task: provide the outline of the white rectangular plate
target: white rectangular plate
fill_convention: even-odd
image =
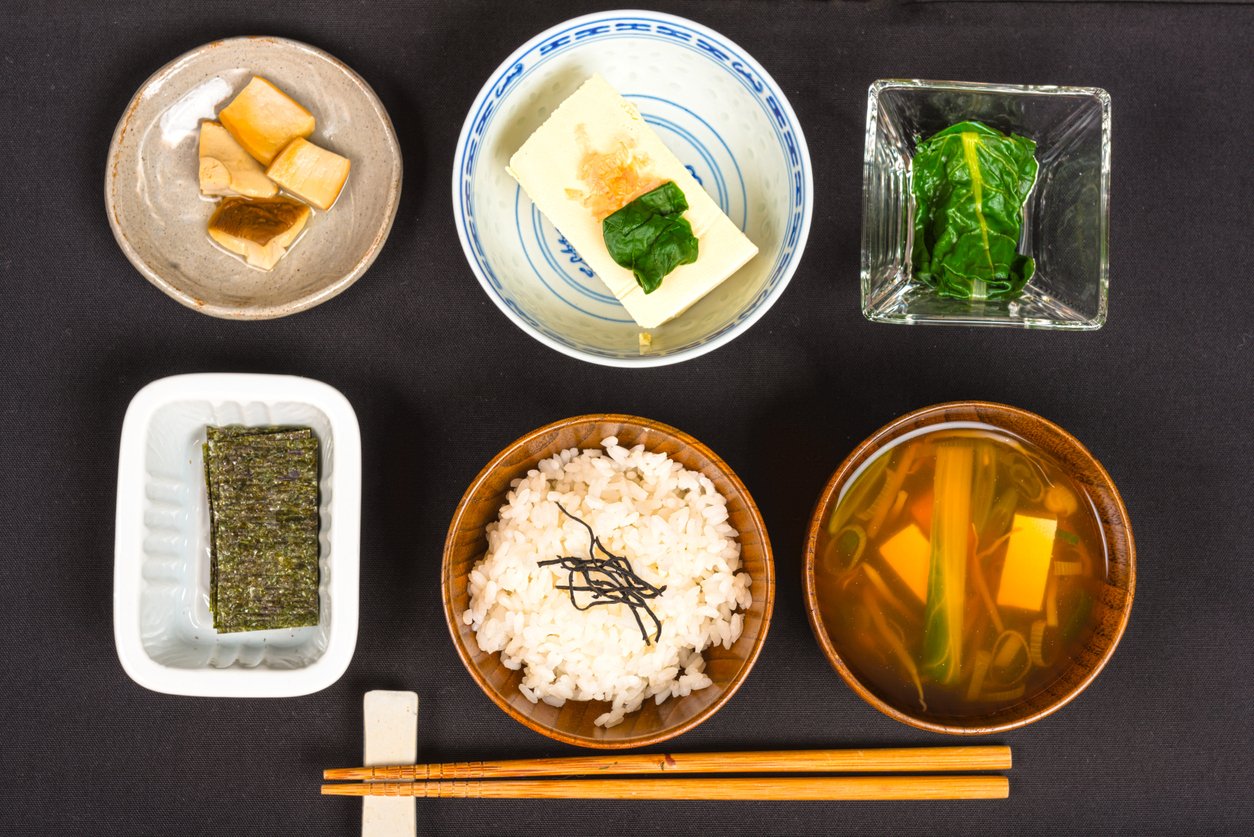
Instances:
[[[133,398],[124,420],[119,458],[114,591],[114,633],[121,664],[134,681],[152,690],[174,694],[241,697],[295,696],[321,690],[339,678],[352,658],[357,635],[361,466],[360,435],[355,413],[343,395],[326,384],[299,377],[224,373],[173,376],[150,383]],[[320,621],[316,627],[218,634],[209,611],[209,527],[202,449],[207,425],[253,426],[296,425],[311,427],[320,441]]]

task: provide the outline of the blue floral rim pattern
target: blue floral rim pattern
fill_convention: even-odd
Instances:
[[[590,15],[553,30],[527,47],[478,97],[457,150],[454,173],[454,203],[463,243],[475,272],[496,302],[550,344],[611,360],[640,361],[644,358],[582,343],[545,327],[507,295],[483,248],[476,222],[472,185],[480,147],[500,103],[516,89],[519,82],[556,55],[591,41],[626,37],[656,40],[694,50],[725,68],[762,107],[786,156],[792,187],[788,217],[781,246],[767,281],[750,302],[730,321],[701,339],[648,357],[652,361],[679,355],[694,356],[710,349],[747,321],[761,315],[763,304],[781,291],[791,277],[808,231],[811,181],[808,156],[800,128],[795,124],[782,94],[755,61],[705,28],[675,17],[644,15],[610,15]]]

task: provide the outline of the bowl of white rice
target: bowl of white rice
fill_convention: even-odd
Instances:
[[[765,638],[775,595],[770,544],[758,509],[738,476],[706,446],[678,429],[626,414],[572,417],[538,429],[507,446],[477,475],[456,510],[444,547],[443,603],[454,643],[470,674],[496,704],[527,727],[566,743],[597,748],[639,747],[667,740],[698,725],[729,700],[751,669]]]

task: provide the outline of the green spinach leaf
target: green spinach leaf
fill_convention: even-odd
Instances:
[[[674,183],[669,181],[636,199],[603,220],[603,239],[612,258],[620,265],[633,271],[636,280],[647,295],[659,287],[663,278],[679,265],[695,262],[698,254],[698,243],[689,223],[681,214],[689,207],[684,194]]]
[[[1037,177],[1036,143],[1019,135],[1006,135],[979,122],[962,122],[944,129],[919,145],[913,158],[911,187],[916,206],[912,260],[915,278],[935,289],[939,295],[952,298],[982,300],[1012,299],[1018,296],[1035,271],[1035,260],[1016,251],[1023,223],[1023,208]]]

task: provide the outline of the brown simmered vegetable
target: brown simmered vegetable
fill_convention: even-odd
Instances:
[[[280,151],[294,139],[306,137],[313,133],[317,123],[314,116],[305,108],[269,81],[260,77],[253,77],[248,84],[218,115],[219,120],[246,151],[262,164],[269,165]]]
[[[204,452],[209,501],[211,540],[211,579],[210,604],[216,631],[231,632],[317,625],[319,618],[319,581],[318,439],[309,428],[277,428],[209,427]]]
[[[291,193],[311,203],[320,209],[327,210],[335,203],[347,179],[351,165],[349,159],[301,138],[294,140],[279,153],[265,173],[272,181]]]
[[[221,124],[211,121],[205,121],[200,124],[199,147],[199,183],[202,194],[210,196],[239,195],[258,198],[272,197],[278,193],[278,186],[266,176],[264,169],[255,159],[248,154]]]
[[[209,221],[208,234],[215,243],[244,259],[248,265],[266,271],[272,270],[296,242],[313,213],[311,207],[328,211],[342,193],[352,164],[349,159],[306,140],[318,125],[312,113],[267,79],[254,75],[240,92],[214,118],[200,122],[198,177],[201,195],[224,198]]]
[[[283,256],[305,226],[311,212],[310,207],[299,201],[281,196],[267,199],[225,198],[210,220],[208,231],[213,240],[232,252],[243,256],[250,265],[265,270],[271,270]]]

